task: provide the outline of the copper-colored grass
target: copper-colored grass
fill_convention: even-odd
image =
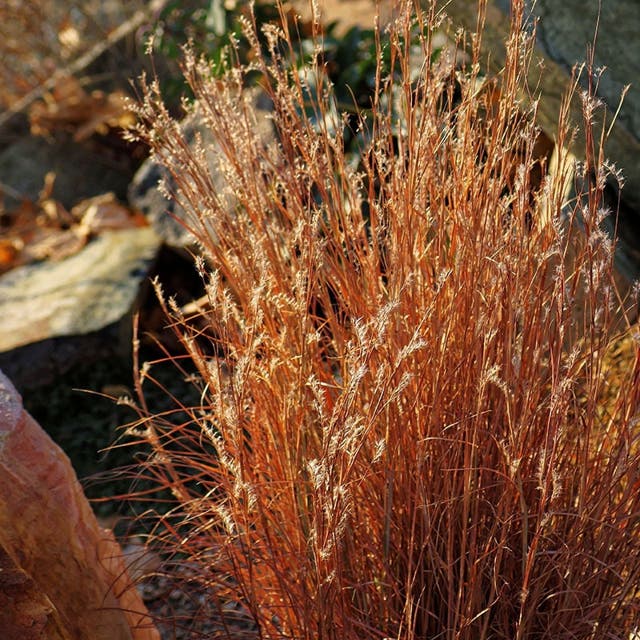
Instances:
[[[583,168],[588,192],[565,202],[566,165],[534,185],[535,105],[524,101],[524,68],[530,61],[530,39],[514,28],[504,71],[482,89],[478,41],[472,41],[472,64],[457,73],[449,56],[432,57],[431,33],[440,16],[406,7],[379,44],[391,48],[394,80],[380,76],[368,126],[369,142],[358,167],[347,161],[340,130],[328,117],[311,118],[301,105],[313,94],[317,115],[329,114],[330,87],[305,88],[304,74],[292,73],[282,52],[291,46],[286,32],[267,27],[268,52],[256,52],[251,64],[272,101],[277,143],[265,147],[240,88],[248,70],[236,63],[222,80],[211,79],[205,64],[186,54],[185,73],[220,149],[218,171],[226,178],[227,191],[216,191],[203,157],[190,150],[153,85],[146,87],[139,133],[172,173],[203,257],[198,262],[207,283],[207,302],[198,318],[185,318],[170,300],[163,303],[198,373],[191,379],[202,392],[199,407],[179,407],[183,419],[143,414],[136,429],[154,451],[142,470],[175,496],[176,508],[157,525],[156,542],[199,567],[199,575],[221,598],[241,602],[262,638],[330,639],[391,638],[494,639],[626,638],[638,620],[640,572],[640,484],[638,436],[638,351],[606,412],[597,406],[606,382],[603,358],[623,319],[612,277],[612,245],[598,225],[605,176],[593,145]],[[415,62],[402,40],[416,21],[426,27],[417,82],[408,79]],[[568,123],[561,113],[555,140],[561,149],[569,142]],[[141,386],[154,372],[140,369]]]

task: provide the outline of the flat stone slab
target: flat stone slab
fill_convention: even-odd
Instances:
[[[49,261],[17,267],[0,277],[0,366],[18,387],[23,390],[51,382],[58,374],[63,373],[76,363],[129,352],[131,343],[131,316],[142,287],[156,258],[161,241],[150,227],[103,232],[76,254],[58,262]]]
[[[103,233],[78,253],[58,262],[50,261],[19,267],[0,277],[0,353],[51,337],[92,333],[118,321],[130,310],[138,294],[138,289],[156,255],[160,242],[151,228],[138,228]]]

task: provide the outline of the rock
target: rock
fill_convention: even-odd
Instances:
[[[159,640],[159,635],[149,620],[145,606],[129,578],[119,546],[109,531],[100,529],[67,457],[23,408],[20,397],[6,376],[0,370],[0,624],[3,640],[51,639],[56,640]]]
[[[108,151],[103,148],[93,149],[89,142],[80,143],[64,138],[49,140],[40,137],[26,136],[0,152],[0,184],[8,186],[11,190],[33,201],[37,201],[47,173],[54,172],[56,177],[51,197],[69,209],[81,200],[112,190],[119,198],[124,199],[131,174],[128,164],[120,166],[115,160],[108,160]],[[10,210],[18,204],[18,200],[5,193],[5,207]]]
[[[617,235],[618,241],[616,255],[617,266],[630,282],[640,277],[640,164],[637,159],[640,148],[640,86],[636,81],[640,73],[640,39],[636,36],[640,30],[640,10],[637,0],[613,0],[600,7],[598,0],[565,0],[561,3],[554,0],[537,0],[527,5],[538,20],[536,35],[538,46],[543,53],[566,70],[568,77],[572,67],[585,61],[588,55],[587,47],[593,43],[597,24],[598,30],[594,53],[594,70],[604,70],[597,80],[597,95],[609,110],[608,128],[616,112],[617,129],[626,133],[624,145],[615,136],[606,143],[605,150],[607,157],[619,166],[626,178],[626,187],[621,191],[622,203],[618,210],[617,184],[612,181],[607,195],[610,211],[617,211],[618,216],[609,216],[605,224],[611,236]],[[583,88],[588,88],[588,76],[585,71],[580,78]],[[499,0],[499,5],[508,13],[506,0]],[[629,84],[628,90],[620,105],[624,87]]]
[[[640,15],[637,0],[612,0],[601,7],[599,0],[567,0],[563,2],[552,0],[526,0],[524,14],[527,19],[537,21],[536,36],[536,58],[543,59],[544,73],[540,72],[537,64],[532,64],[529,75],[530,86],[536,86],[536,94],[541,96],[538,113],[541,126],[554,133],[561,100],[568,87],[572,67],[588,60],[589,48],[594,46],[592,83],[597,97],[603,104],[592,115],[596,140],[603,130],[608,132],[604,147],[605,156],[623,171],[625,182],[622,197],[636,212],[640,211],[640,164],[637,159],[640,152],[640,87],[635,81],[640,71],[640,42],[636,35],[640,29]],[[508,26],[510,9],[510,0],[490,0],[489,5],[489,31],[496,29],[501,41]],[[573,123],[583,129],[582,101],[577,97],[571,103],[569,112]],[[578,129],[574,153],[582,159],[584,137]],[[495,64],[502,65],[503,55],[492,41],[492,58]],[[579,79],[583,89],[588,88],[589,80],[587,72],[583,69]],[[464,5],[468,0],[452,0],[457,5]],[[621,104],[621,97],[627,84],[628,88]],[[467,19],[466,27],[473,28]]]
[[[183,248],[193,245],[194,241],[192,236],[179,221],[188,219],[182,206],[173,199],[168,199],[157,189],[160,182],[164,180],[170,192],[175,193],[176,183],[165,168],[150,157],[141,166],[130,185],[128,192],[128,199],[130,206],[143,212],[157,233],[170,247]],[[217,164],[221,152],[213,134],[201,119],[200,113],[197,109],[192,115],[185,119],[183,126],[185,138],[190,146],[195,145],[196,138],[200,137],[206,150],[206,157],[211,177],[215,186],[222,193],[225,183]],[[260,137],[265,146],[275,141],[276,135],[270,116],[272,112],[272,103],[265,94],[257,90],[247,90],[247,96],[257,117]],[[230,198],[227,205],[232,208],[236,203]]]
[[[640,41],[637,36],[640,29],[640,11],[636,0],[612,0],[601,7],[598,0],[565,0],[561,2],[554,0],[526,0],[526,13],[531,12],[538,21],[536,33],[538,45],[543,52],[570,72],[572,67],[585,61],[587,57],[587,47],[593,43],[597,24],[598,32],[594,55],[594,69],[606,69],[598,82],[597,91],[599,97],[604,100],[613,114],[617,111],[624,85],[631,84],[618,114],[618,120],[636,139],[640,140],[640,86],[635,81],[640,74]],[[510,9],[509,0],[497,0],[498,5],[507,16]],[[587,88],[587,77],[583,74],[582,85]]]
[[[131,229],[103,232],[77,253],[58,262],[50,261],[17,267],[0,277],[0,366],[21,390],[49,382],[78,362],[130,352],[131,338],[131,313],[160,246],[160,240],[149,226]]]
[[[26,640],[55,639],[62,638],[55,610],[47,596],[40,591],[34,582],[14,561],[4,548],[0,547],[0,626],[5,640]]]
[[[598,141],[603,130],[607,132],[603,153],[624,175],[624,188],[620,191],[614,179],[609,180],[604,204],[619,215],[610,215],[604,224],[608,232],[617,236],[616,265],[629,284],[640,277],[640,136],[640,85],[634,82],[640,72],[640,41],[636,35],[640,30],[640,13],[637,0],[612,0],[601,7],[599,0],[565,0],[526,0],[524,7],[524,20],[537,20],[535,64],[529,65],[527,76],[529,87],[535,87],[537,122],[550,137],[554,137],[561,108],[567,107],[570,121],[576,126],[575,140],[568,150],[582,162],[586,146],[583,106],[578,90],[569,105],[562,106],[570,81],[570,71],[574,64],[584,62],[588,55],[588,46],[595,44],[594,58],[595,92],[602,105],[591,114],[594,136]],[[490,73],[499,73],[505,62],[505,39],[509,29],[511,2],[507,0],[489,0],[486,7],[485,26],[482,39],[482,59],[486,60]],[[439,0],[438,5],[458,24],[471,31],[477,28],[477,6],[468,0]],[[584,89],[588,86],[588,75],[584,69],[579,79]],[[621,105],[620,100],[623,87],[631,84]],[[619,198],[623,204],[618,211]]]

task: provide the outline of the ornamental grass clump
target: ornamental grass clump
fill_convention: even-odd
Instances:
[[[145,86],[138,133],[170,173],[199,253],[196,262],[206,284],[206,297],[185,312],[157,289],[185,352],[171,357],[201,396],[196,407],[175,399],[175,409],[157,415],[144,411],[144,390],[154,379],[153,362],[139,366],[140,420],[129,430],[152,448],[138,474],[171,493],[174,505],[157,518],[154,540],[181,565],[192,567],[229,617],[241,607],[254,626],[246,632],[269,639],[441,638],[445,639],[628,638],[640,614],[640,475],[638,437],[638,348],[611,395],[603,361],[610,344],[630,326],[612,277],[613,244],[601,230],[603,189],[608,175],[588,127],[595,101],[583,95],[588,147],[575,175],[584,191],[568,199],[570,130],[565,107],[559,115],[554,160],[540,155],[535,103],[527,93],[524,76],[531,59],[531,37],[519,30],[523,3],[516,2],[504,69],[495,78],[481,76],[482,11],[477,35],[464,36],[469,58],[434,51],[433,34],[443,18],[433,7],[423,11],[406,4],[379,38],[380,60],[370,107],[359,111],[359,131],[348,132],[358,151],[346,149],[344,121],[337,114],[320,52],[304,66],[297,65],[286,20],[279,26],[242,23],[254,53],[247,65],[231,61],[222,77],[212,75],[208,63],[186,52],[185,74],[218,151],[214,166],[185,140],[180,125],[170,117],[153,83]],[[273,142],[265,141],[245,90],[252,79],[272,102]],[[215,189],[212,171],[224,177],[225,189]],[[220,624],[220,637],[240,632]]]

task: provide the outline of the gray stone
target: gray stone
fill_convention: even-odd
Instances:
[[[0,366],[19,388],[25,389],[49,382],[78,362],[129,352],[131,336],[131,313],[160,246],[160,240],[150,227],[104,232],[76,254],[58,262],[50,261],[18,267],[0,277]]]
[[[617,119],[636,139],[640,139],[640,85],[637,81],[640,75],[640,6],[637,0],[606,0],[601,3],[597,0],[538,0],[534,3],[528,0],[528,8],[538,20],[537,33],[537,43],[543,52],[569,72],[574,65],[582,63],[587,59],[588,47],[593,44],[597,25],[598,31],[595,43],[594,66],[598,68],[606,68],[598,84],[598,95],[614,113],[617,109],[624,86],[631,84]],[[509,10],[509,0],[497,0],[497,4],[506,14]],[[586,76],[582,83],[586,87]]]
[[[47,140],[41,137],[26,136],[0,152],[0,182],[24,197],[36,202],[44,184],[45,175],[50,171],[56,174],[52,197],[68,209],[84,199],[110,191],[114,192],[118,198],[124,199],[127,187],[131,177],[129,167],[110,161],[105,149],[93,150],[88,142],[79,143],[69,139]],[[9,195],[5,193],[5,205],[8,210],[12,208],[18,203]]]
[[[167,245],[177,248],[182,248],[193,244],[193,239],[191,235],[180,221],[185,219],[185,213],[182,207],[172,198],[165,197],[158,188],[162,180],[169,184],[169,188],[175,189],[175,183],[169,175],[168,171],[161,165],[149,158],[141,166],[130,185],[128,192],[128,200],[130,205],[143,213],[155,231]]]
[[[176,182],[166,168],[150,157],[139,169],[129,186],[128,197],[129,204],[144,214],[159,236],[163,238],[166,244],[175,248],[189,247],[194,244],[194,238],[181,222],[188,222],[189,216],[175,198],[168,198],[159,191],[158,186],[163,180],[170,193],[175,194],[177,190]],[[218,169],[218,162],[221,151],[213,133],[202,120],[199,110],[196,108],[193,114],[186,118],[182,124],[185,139],[190,146],[194,146],[199,138],[205,149],[208,167],[213,183],[221,194],[226,184]],[[252,89],[247,92],[258,122],[259,132],[262,142],[266,145],[272,144],[276,137],[274,127],[270,119],[272,104],[269,98],[262,92]],[[233,199],[228,199],[228,207],[234,206]]]
[[[588,57],[588,48],[596,42],[593,63],[598,85],[592,88],[602,103],[592,116],[594,135],[598,140],[603,130],[608,133],[604,146],[604,156],[623,172],[624,186],[621,192],[615,178],[608,181],[605,206],[618,215],[611,215],[604,223],[611,235],[617,234],[616,266],[629,282],[640,277],[640,87],[636,81],[640,75],[640,7],[637,0],[525,0],[525,20],[531,25],[532,18],[537,20],[537,47],[535,58],[544,60],[542,70],[536,63],[530,66],[527,75],[529,85],[540,98],[537,108],[538,123],[551,137],[555,133],[560,109],[569,86],[570,72],[574,65],[583,63]],[[491,73],[499,73],[505,61],[505,39],[509,29],[511,0],[489,0],[487,9],[482,51]],[[440,0],[440,6],[458,23],[470,31],[477,28],[477,0]],[[583,124],[584,114],[579,91],[568,106],[569,119],[577,128],[574,144],[569,149],[579,161],[585,159],[586,137]],[[627,84],[631,86],[613,123],[623,89]],[[579,78],[584,88],[588,87],[586,70]]]
[[[640,184],[639,179],[640,159],[634,152],[640,139],[640,85],[637,81],[640,75],[640,6],[637,0],[607,0],[601,3],[597,0],[535,0],[527,0],[527,7],[530,13],[538,19],[536,34],[538,46],[542,52],[566,71],[568,77],[574,65],[583,63],[588,57],[588,49],[595,43],[593,63],[595,70],[604,70],[597,80],[597,95],[604,103],[612,116],[620,106],[617,118],[618,128],[627,132],[629,142],[623,149],[616,139],[616,145],[607,144],[605,151],[626,177],[626,187],[621,191],[622,202],[618,208],[617,184],[610,183],[607,206],[618,215],[610,216],[604,224],[612,236],[617,233],[616,265],[630,281],[640,278]],[[508,0],[496,0],[496,4],[507,14],[509,10]],[[583,89],[588,87],[588,75],[584,71],[580,79]],[[630,87],[620,107],[621,94],[628,83]]]

